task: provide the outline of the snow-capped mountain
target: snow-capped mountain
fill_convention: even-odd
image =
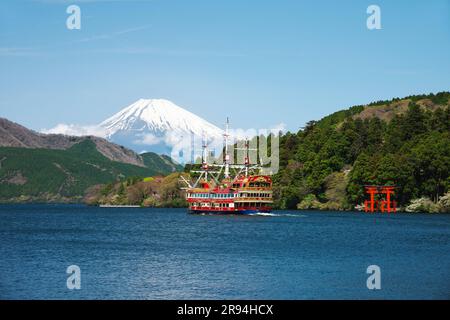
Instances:
[[[189,141],[191,136],[201,137],[205,135],[209,138],[217,139],[221,137],[223,133],[221,129],[192,113],[176,105],[170,101],[163,99],[140,99],[99,124],[99,126],[105,133],[107,139],[135,150],[139,152],[145,150],[159,153],[170,154],[174,144],[178,143],[181,140]]]

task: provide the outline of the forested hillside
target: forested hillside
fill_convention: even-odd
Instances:
[[[143,156],[144,160],[149,166],[139,166],[110,160],[97,150],[96,144],[91,139],[86,139],[65,150],[33,148],[0,147],[0,202],[9,202],[38,201],[48,202],[57,201],[66,201],[73,202],[81,199],[87,188],[93,185],[126,179],[131,176],[138,176],[145,177],[160,174],[167,174],[172,172],[179,166],[163,159],[158,155],[150,153]]]
[[[448,211],[448,197],[442,197],[449,191],[450,181],[450,124],[449,91],[436,94],[414,96],[388,101],[380,101],[364,106],[356,106],[330,115],[317,122],[311,120],[303,129],[296,133],[288,133],[282,136],[280,145],[280,171],[274,178],[275,183],[274,192],[278,208],[323,209],[352,209],[363,202],[364,194],[363,186],[369,184],[398,186],[396,198],[400,206],[406,207],[412,200],[422,198],[418,208],[427,211]]]

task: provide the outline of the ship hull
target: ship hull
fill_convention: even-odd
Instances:
[[[245,210],[228,211],[208,210],[195,210],[189,209],[188,212],[190,214],[194,214],[205,215],[203,214],[212,215],[251,215],[263,213],[271,213],[271,210],[255,210],[251,209]]]

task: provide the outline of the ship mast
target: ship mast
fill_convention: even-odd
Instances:
[[[245,140],[245,152],[246,152],[244,161],[245,169],[245,177],[249,176],[248,175],[249,167],[249,142],[247,138]]]
[[[230,157],[228,153],[228,147],[229,127],[229,120],[227,116],[227,118],[225,132],[223,136],[224,136],[224,154],[223,158],[224,166],[224,175],[225,179],[228,179],[230,175],[229,174],[229,161]]]
[[[208,152],[207,147],[207,140],[205,132],[203,136],[202,151],[202,168],[204,171],[205,175],[205,179],[207,182],[208,178],[208,167],[207,156]]]

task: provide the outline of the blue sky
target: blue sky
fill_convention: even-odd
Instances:
[[[220,126],[229,115],[234,127],[267,128],[283,122],[288,130],[297,131],[307,120],[318,119],[340,109],[377,100],[416,94],[450,90],[450,0],[420,1],[397,0],[393,1],[292,1],[198,0],[107,1],[8,0],[0,2],[0,115],[37,130],[54,127],[57,123],[95,124],[140,98],[166,98]],[[81,30],[66,29],[66,7],[75,3],[81,7]],[[382,30],[367,30],[367,6],[377,4],[381,9]]]

